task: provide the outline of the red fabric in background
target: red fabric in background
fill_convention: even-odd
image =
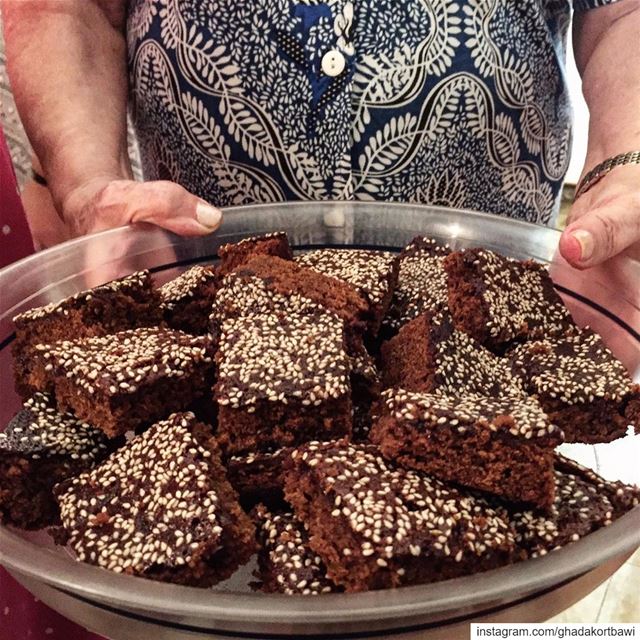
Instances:
[[[18,260],[34,252],[34,248],[26,218],[21,202],[9,151],[2,131],[0,128],[0,268]]]
[[[35,599],[33,595],[16,582],[4,569],[0,566],[0,640],[102,640],[97,636],[71,622]],[[1,127],[0,129],[0,268],[35,252],[30,232],[22,206],[8,148]]]
[[[0,566],[0,640],[104,640],[65,618],[42,603],[13,579],[4,569]]]

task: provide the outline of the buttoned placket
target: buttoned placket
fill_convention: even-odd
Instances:
[[[327,76],[336,78],[349,71],[353,73],[353,69],[347,70],[348,59],[354,65],[355,47],[352,39],[354,14],[354,6],[351,1],[347,1],[336,9],[334,15],[334,34],[337,39],[333,47],[326,51],[322,58],[321,70]],[[349,224],[350,218],[344,211],[344,205],[337,203],[324,217],[324,223],[332,235],[340,235],[339,242],[348,243],[353,241],[353,225]],[[344,188],[341,200],[353,200],[353,176],[352,165],[350,161],[346,165],[343,163],[337,166],[347,167],[348,175],[344,176]],[[349,135],[350,145],[348,152],[351,156],[352,135]]]
[[[352,76],[355,62],[355,47],[353,39],[354,5],[351,0],[334,4],[334,35],[336,39],[332,47],[325,52],[322,61],[322,72],[330,77],[339,78],[345,73],[345,81]],[[344,186],[342,194],[338,194],[340,199],[353,199],[353,178],[351,160],[347,163],[335,163],[345,171],[344,167],[348,167],[348,175],[343,176]],[[336,94],[344,85],[337,83],[334,85]],[[350,146],[348,150],[349,156],[351,155],[352,137],[349,132]],[[332,219],[332,226],[336,226],[337,221],[334,215]],[[333,92],[329,90],[328,99],[332,97]],[[351,64],[351,68],[346,67]]]
[[[351,0],[320,2],[313,0],[303,0],[291,4],[291,10],[296,26],[294,32],[278,32],[276,36],[281,51],[300,69],[306,74],[312,91],[312,101],[309,107],[306,125],[307,136],[311,141],[317,134],[318,123],[327,115],[327,108],[335,99],[345,98],[344,91],[349,91],[353,70],[355,48],[352,39],[354,15],[354,6]],[[344,136],[349,141],[349,145],[333,148],[335,171],[331,185],[327,185],[327,197],[334,199],[352,199],[353,186],[351,160],[351,121],[350,112],[343,112],[339,123],[333,123],[333,127],[345,127]],[[350,95],[345,100],[346,106],[351,104]]]

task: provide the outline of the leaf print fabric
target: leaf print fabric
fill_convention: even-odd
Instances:
[[[545,224],[553,223],[570,152],[570,105],[563,79],[564,49],[571,8],[568,0],[325,0],[131,0],[127,32],[133,111],[146,179],[172,179],[218,206],[312,199],[405,201],[475,209]],[[329,73],[325,64],[327,54],[345,64],[337,74]],[[588,10],[608,0],[575,0],[575,10]]]

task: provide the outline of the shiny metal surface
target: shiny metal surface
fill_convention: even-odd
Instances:
[[[640,511],[639,507],[610,526],[548,556],[486,573],[436,584],[372,593],[296,598],[251,593],[246,589],[250,568],[214,589],[204,590],[159,583],[110,573],[75,561],[43,533],[24,533],[0,526],[0,561],[45,601],[77,621],[92,620],[94,629],[115,639],[144,638],[231,637],[261,638],[273,633],[282,638],[312,635],[346,637],[442,637],[443,624],[463,626],[474,618],[532,621],[543,620],[582,597],[610,575],[640,543]],[[195,262],[212,262],[219,244],[270,231],[286,230],[296,248],[335,245],[401,248],[418,233],[449,241],[454,247],[485,246],[516,257],[552,261],[552,274],[577,321],[594,327],[640,381],[640,264],[622,259],[606,269],[579,272],[554,259],[558,231],[471,212],[404,205],[374,204],[311,203],[240,208],[228,211],[219,234],[201,239],[179,238],[156,229],[119,229],[77,240],[29,258],[0,272],[0,425],[4,425],[20,404],[13,391],[10,369],[11,317],[24,309],[40,305],[141,268],[151,268],[161,283]],[[640,457],[640,437],[631,434],[615,443],[593,447],[570,445],[565,452],[610,478],[640,483],[639,465],[619,462]],[[450,637],[458,635],[449,625]]]

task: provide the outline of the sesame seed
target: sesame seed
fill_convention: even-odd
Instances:
[[[171,567],[189,564],[195,551],[205,545],[216,551],[222,530],[218,523],[219,500],[205,453],[209,453],[197,441],[190,431],[196,423],[193,413],[172,415],[131,440],[94,469],[71,479],[57,489],[62,523],[68,535],[68,543],[78,557],[86,557],[91,562],[114,571],[130,570],[140,576],[153,565]],[[190,500],[182,500],[177,494],[193,496]],[[147,523],[155,523],[153,530],[149,531]],[[192,491],[199,484],[205,488]],[[201,523],[193,527],[194,519]]]

